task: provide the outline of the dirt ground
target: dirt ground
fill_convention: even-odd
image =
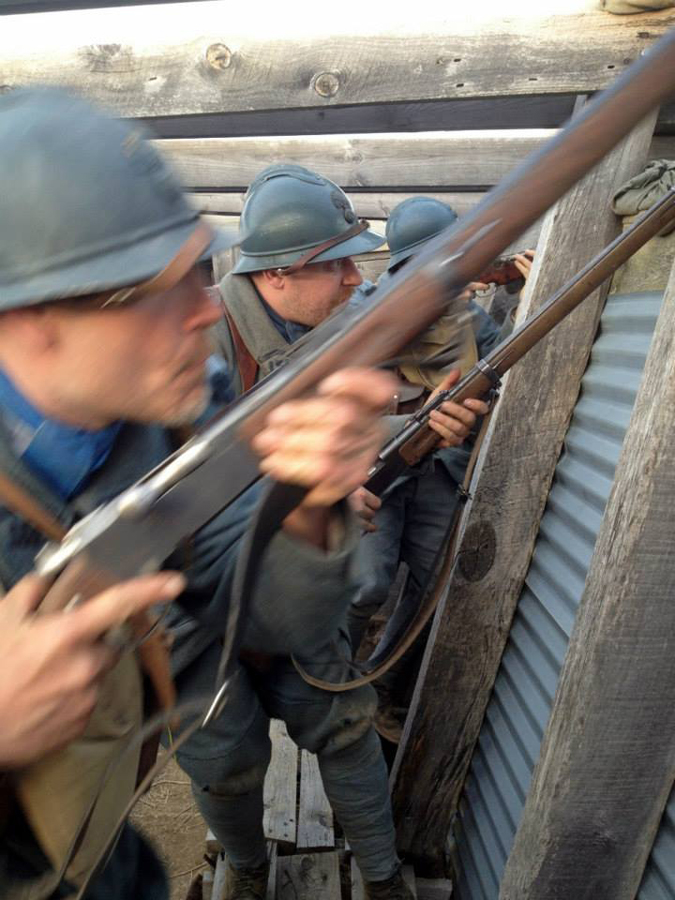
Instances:
[[[172,760],[158,777],[151,789],[138,803],[130,819],[149,839],[164,862],[170,879],[171,889],[171,900],[184,900],[193,877],[208,865],[204,862],[206,827],[194,803],[188,778]]]

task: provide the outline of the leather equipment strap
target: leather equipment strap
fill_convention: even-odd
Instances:
[[[349,239],[363,232],[368,228],[368,224],[367,220],[360,220],[344,232],[325,241],[308,251],[297,260],[289,266],[281,267],[276,270],[279,274],[287,275],[295,273],[309,263],[319,255],[325,251],[335,246],[345,242]]]
[[[242,391],[247,392],[255,384],[259,369],[258,362],[248,348],[241,335],[233,317],[224,302],[221,302],[222,308],[230,330],[233,341],[235,352],[237,365],[242,383]]]

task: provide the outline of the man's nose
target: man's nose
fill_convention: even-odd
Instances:
[[[359,270],[352,258],[346,258],[343,263],[343,274],[342,283],[346,286],[356,287],[363,283],[363,278]]]

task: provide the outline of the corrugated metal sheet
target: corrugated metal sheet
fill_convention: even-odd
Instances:
[[[675,896],[675,789],[671,795],[658,832],[651,855],[646,868],[641,886],[637,896],[637,900],[674,900]]]
[[[502,873],[511,848],[530,783],[591,558],[662,299],[660,292],[610,296],[604,311],[600,327],[543,516],[532,559],[473,760],[461,805],[455,836],[460,873],[456,894],[462,900],[497,900]],[[675,899],[675,893],[645,893],[639,900]],[[671,814],[666,852],[675,849],[674,818]],[[670,857],[670,874],[675,870],[675,852]],[[663,876],[654,870],[654,882]]]

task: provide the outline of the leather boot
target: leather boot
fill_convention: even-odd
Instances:
[[[228,886],[226,894],[226,900],[265,900],[266,896],[269,873],[269,863],[267,862],[257,867],[236,869],[228,862]]]
[[[414,896],[404,879],[400,868],[392,877],[384,881],[370,882],[364,881],[365,895],[366,900],[414,900]]]

